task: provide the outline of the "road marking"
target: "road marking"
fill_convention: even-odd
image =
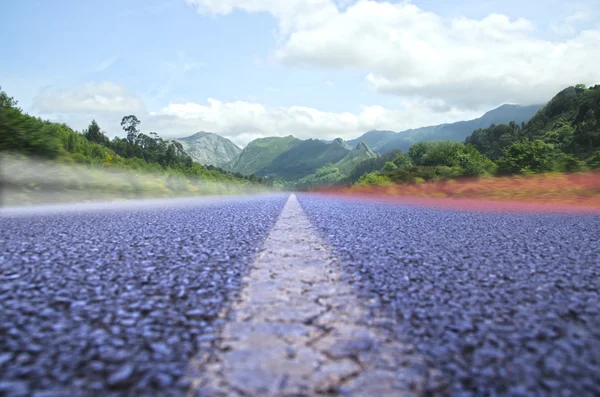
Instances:
[[[244,280],[244,287],[237,300],[223,317],[227,320],[215,342],[207,342],[205,348],[190,364],[191,396],[329,396],[337,394],[355,396],[403,396],[424,394],[427,381],[430,377],[422,360],[409,345],[397,341],[381,327],[375,327],[367,310],[355,295],[352,287],[340,280],[341,274],[334,258],[309,221],[298,202],[296,196],[292,194],[264,244],[264,248]]]

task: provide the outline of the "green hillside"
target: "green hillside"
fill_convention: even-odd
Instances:
[[[337,163],[335,165],[339,170],[342,175],[348,175],[357,165],[363,161],[369,159],[376,158],[379,156],[369,148],[365,143],[361,141],[357,145],[356,147],[341,160]]]
[[[329,163],[319,169],[313,174],[304,177],[298,181],[298,186],[303,187],[313,185],[322,185],[336,183],[345,179],[358,165],[367,160],[377,159],[379,155],[372,151],[365,143],[361,141],[349,153],[336,163]]]
[[[589,88],[580,85],[562,90],[528,122],[520,124],[513,122],[478,129],[465,139],[465,143],[446,141],[420,142],[412,145],[406,154],[398,152],[381,167],[382,159],[365,160],[357,166],[346,181],[353,182],[359,177],[357,184],[381,184],[403,182],[418,182],[468,177],[555,172],[572,172],[590,169],[600,169],[600,84]]]
[[[303,141],[296,145],[286,152],[281,154],[277,157],[265,168],[257,172],[257,175],[264,176],[274,179],[282,179],[288,181],[296,181],[308,175],[313,173],[318,169],[329,163],[336,163],[342,159],[350,152],[345,146],[343,141],[339,138],[328,144],[316,139],[310,139]]]
[[[514,120],[516,123],[526,122],[532,118],[543,105],[522,106],[505,104],[486,113],[481,117],[471,120],[418,128],[395,133],[388,131],[370,131],[355,140],[349,141],[349,143],[362,140],[371,148],[380,154],[389,152],[395,149],[406,151],[416,142],[441,140],[462,141],[474,131],[479,128],[487,128],[492,124],[507,123]]]
[[[141,193],[145,196],[168,196],[176,194],[192,194],[201,192],[203,182],[228,184],[228,186],[257,184],[261,183],[254,175],[246,177],[221,170],[212,166],[203,166],[194,162],[190,156],[185,153],[181,144],[175,141],[162,139],[155,133],[144,134],[139,132],[138,126],[141,122],[134,115],[124,116],[122,125],[128,137],[124,138],[115,137],[111,140],[102,132],[100,127],[94,120],[83,132],[77,132],[66,125],[43,120],[29,115],[18,107],[18,102],[0,90],[0,151],[14,158],[13,164],[23,164],[31,159],[39,159],[54,164],[71,165],[92,170],[112,171],[140,176],[131,179],[131,183],[121,182],[117,189],[127,197],[137,197],[137,193]],[[86,190],[90,181],[70,181],[64,186],[58,182],[68,180],[70,169],[62,166],[55,169],[62,175],[56,175],[54,190],[67,189],[81,191]],[[38,183],[21,184],[29,175],[24,170],[18,178],[11,178],[11,189],[19,193],[27,202],[28,192],[38,191],[44,187]],[[87,199],[99,199],[108,189],[101,186],[102,175],[98,174],[97,195]],[[145,178],[143,190],[139,185],[140,178]]]
[[[381,155],[375,158],[371,158],[363,160],[354,167],[348,175],[342,182],[352,184],[358,181],[363,175],[380,170],[384,167],[386,163],[392,161],[402,154],[401,151],[396,149],[391,152]]]
[[[473,145],[481,152],[493,160],[499,159],[507,148],[519,141],[526,141],[531,142],[538,140],[551,145],[557,150],[584,160],[600,148],[600,85],[588,88],[580,85],[575,87],[569,87],[559,93],[526,124],[513,123],[496,125],[474,131],[472,135],[466,138],[465,142]]]
[[[300,140],[290,135],[286,137],[273,137],[261,138],[251,141],[233,161],[226,167],[234,172],[238,172],[243,175],[250,175],[256,173],[264,168],[269,166],[275,158],[288,151],[303,141]]]

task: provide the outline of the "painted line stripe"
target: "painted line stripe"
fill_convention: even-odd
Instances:
[[[340,281],[340,272],[330,251],[319,237],[298,202],[294,193],[289,198],[277,222],[265,242],[264,247],[245,279],[245,286],[238,299],[232,306],[218,338],[190,364],[191,396],[325,396],[338,395],[361,396],[401,396],[425,394],[425,386],[430,376],[423,361],[409,345],[398,342],[380,327],[372,326],[367,311],[355,295],[352,287]]]

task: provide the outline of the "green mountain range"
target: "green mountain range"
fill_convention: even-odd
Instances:
[[[269,166],[277,157],[291,149],[303,141],[290,135],[286,137],[273,137],[261,138],[251,141],[242,151],[237,158],[233,159],[225,168],[233,172],[237,172],[244,175],[256,174],[264,168]]]
[[[375,151],[381,154],[390,152],[395,149],[399,149],[406,151],[416,142],[441,140],[462,141],[474,131],[479,128],[486,128],[493,124],[509,123],[510,121],[514,121],[519,124],[530,120],[543,105],[535,105],[525,106],[505,104],[484,114],[483,116],[472,120],[424,127],[399,132],[374,130],[370,131],[355,139],[347,141],[350,145],[355,146],[358,142],[362,141]]]
[[[589,88],[579,85],[574,87],[569,87],[560,92],[532,117],[530,121],[522,125],[515,123],[492,125],[488,127],[475,130],[470,136],[466,138],[465,143],[471,144],[479,151],[491,159],[496,160],[503,156],[505,150],[515,143],[523,141],[530,142],[539,140],[555,149],[583,160],[597,151],[600,147],[600,84]]]
[[[326,172],[328,180],[339,181],[349,174],[354,167],[364,160],[379,157],[365,143],[360,142],[354,147],[350,146],[340,138],[334,140],[328,143],[316,139],[300,140],[290,135],[286,137],[272,137],[256,139],[248,144],[237,157],[221,168],[244,175],[254,175],[283,183],[294,183],[302,180],[306,181],[314,179],[316,174]],[[334,174],[327,171],[335,170]]]
[[[289,181],[299,180],[303,177],[311,174],[321,167],[329,163],[336,163],[341,160],[350,152],[347,148],[342,139],[339,138],[330,143],[325,143],[316,139],[310,139],[302,141],[287,151],[278,156],[266,167],[258,171],[256,175],[269,177],[275,179],[281,179]]]
[[[405,154],[399,151],[388,153],[376,159],[365,160],[359,164],[343,182],[363,185],[384,184],[403,182],[416,183],[466,177],[505,175],[527,175],[550,172],[575,172],[600,169],[600,85],[589,87],[578,85],[561,91],[541,109],[526,123],[493,124],[476,130],[465,139],[464,143],[449,140],[420,142],[416,143]]]
[[[356,167],[365,161],[373,159],[377,159],[379,155],[370,149],[365,143],[361,141],[339,161],[335,163],[329,163],[317,169],[314,173],[301,178],[298,182],[297,186],[324,185],[338,182],[347,178]]]
[[[426,127],[399,132],[376,130],[370,131],[357,138],[345,142],[340,138],[330,141],[326,141],[315,139],[301,140],[292,136],[259,138],[251,142],[238,154],[234,154],[236,146],[224,138],[216,139],[214,134],[199,133],[180,140],[187,152],[197,160],[213,164],[225,170],[243,175],[254,175],[286,184],[293,183],[305,184],[338,182],[344,180],[354,180],[361,175],[357,172],[352,172],[357,168],[373,171],[373,167],[379,167],[379,154],[386,154],[398,149],[407,151],[415,142],[443,140],[462,142],[474,131],[502,123],[520,124],[529,120],[543,105],[522,106],[516,105],[504,105],[485,113],[482,117],[472,120]],[[222,149],[209,148],[210,144],[219,145]]]
[[[342,175],[347,175],[360,163],[365,160],[380,157],[376,153],[369,148],[365,143],[361,141],[357,144],[355,148],[351,151],[341,160],[334,165],[339,170]]]

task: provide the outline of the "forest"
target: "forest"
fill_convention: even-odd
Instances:
[[[146,134],[139,131],[141,122],[134,114],[123,117],[121,125],[127,138],[116,137],[110,140],[94,119],[85,130],[78,132],[66,125],[48,121],[28,115],[18,106],[18,102],[0,89],[0,152],[10,156],[10,163],[5,162],[2,172],[4,192],[10,191],[13,197],[10,203],[24,201],[37,201],[35,193],[43,190],[79,192],[86,191],[90,200],[107,198],[107,193],[113,193],[112,196],[141,197],[216,193],[223,194],[239,192],[241,187],[261,187],[263,181],[253,175],[247,176],[222,170],[213,166],[206,166],[196,163],[184,151],[180,142],[163,139],[153,132]],[[32,165],[32,161],[55,165],[51,181],[27,174],[26,169],[44,170]],[[75,173],[74,169],[87,171],[87,181],[73,179],[70,175]],[[120,182],[115,185],[113,175],[129,173],[129,178],[117,178]],[[93,175],[94,183],[89,182]]]
[[[421,142],[414,144],[405,154],[398,150],[376,159],[365,160],[355,168],[344,184],[371,185],[382,185],[396,183],[418,183],[470,177],[519,175],[529,175],[552,172],[575,172],[600,169],[600,84],[589,88],[578,85],[561,91],[527,123],[518,124],[513,122],[476,130],[462,142],[444,141]]]

